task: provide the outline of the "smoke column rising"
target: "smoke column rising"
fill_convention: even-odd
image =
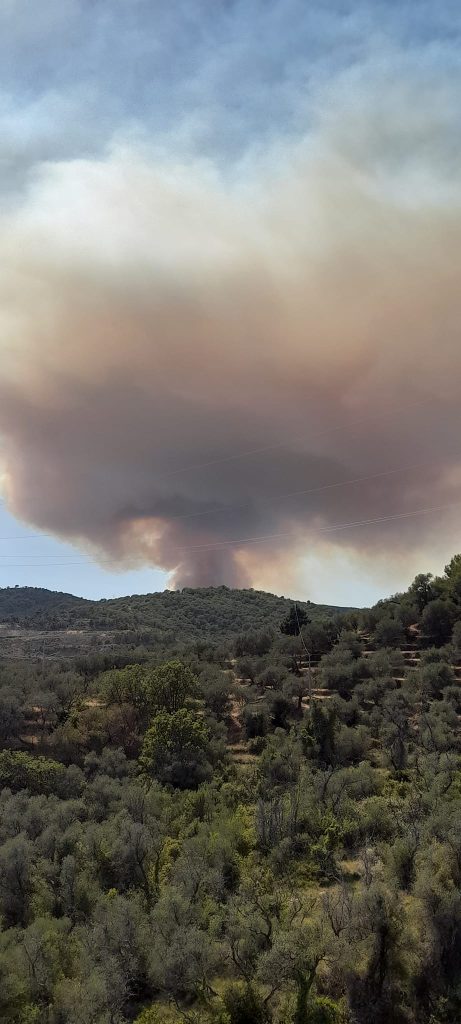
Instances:
[[[272,563],[284,581],[305,552],[344,547],[365,558],[385,552],[403,562],[417,550],[431,552],[439,531],[456,548],[459,510],[327,533],[331,526],[461,501],[460,373],[461,209],[456,93],[460,81],[402,66],[382,78],[369,68],[324,90],[312,108],[308,130],[248,152],[228,174],[217,161],[184,155],[172,140],[170,148],[119,133],[103,154],[36,162],[21,193],[4,207],[0,225],[0,408],[1,466],[8,503],[15,515],[120,566],[157,565],[171,572],[173,585],[254,584]]]

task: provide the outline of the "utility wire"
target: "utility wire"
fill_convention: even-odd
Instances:
[[[288,498],[320,493],[350,485],[354,485],[388,477],[415,469],[425,468],[438,463],[435,459],[429,462],[413,463],[383,471],[312,487],[270,496],[264,500],[264,506],[266,507]],[[253,507],[251,501],[239,504],[222,505],[218,508],[204,510],[168,517],[169,522],[219,514],[226,511],[239,510]]]
[[[331,526],[317,528],[316,533],[322,534],[369,525],[401,520],[434,513],[460,507],[461,503],[457,502],[436,506],[427,507],[406,512],[335,524]],[[181,555],[196,551],[218,550],[233,546],[238,547],[265,542],[271,540],[297,536],[291,531],[281,531],[281,532],[223,541],[212,542],[207,544],[191,546],[177,549],[177,554]],[[35,568],[65,568],[78,565],[90,566],[94,563],[80,560],[79,561],[39,563],[35,563]],[[115,558],[109,559],[97,559],[97,564],[110,564],[120,568],[120,561]],[[16,564],[8,563],[3,568],[34,568],[33,564],[25,562]]]
[[[327,491],[355,485],[396,475],[416,469],[420,469],[437,464],[437,460],[412,463],[382,471],[325,484],[270,496],[264,500],[264,506],[267,507],[289,498],[327,492]],[[235,511],[253,507],[253,502],[244,502],[246,503],[222,505],[217,508],[213,508],[167,517],[169,523],[220,514],[224,512]],[[57,539],[51,534],[28,534],[25,538],[20,536],[10,537],[0,537],[0,542],[35,539]]]
[[[208,460],[172,470],[157,479],[168,479],[174,476],[212,466],[231,462],[255,455],[286,448],[295,443],[315,440],[322,437],[347,430],[351,427],[357,427],[369,423],[369,417],[362,417],[349,424],[336,427],[331,427],[306,437],[306,434],[296,436],[268,445],[252,448],[225,456]],[[395,402],[374,419],[376,421],[385,418],[393,413],[396,409],[401,410],[401,402]],[[417,400],[406,404],[406,409],[429,405],[431,401],[426,398]]]

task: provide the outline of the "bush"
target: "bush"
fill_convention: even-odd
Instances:
[[[456,616],[456,607],[452,602],[437,599],[430,602],[424,610],[421,620],[421,628],[426,637],[436,646],[440,646],[446,643],[450,640],[454,623]]]
[[[249,632],[236,637],[234,650],[237,658],[248,656],[261,656],[268,653],[272,644],[272,637],[270,633],[264,632],[259,633],[255,632]]]
[[[264,737],[269,732],[270,726],[270,719],[268,709],[264,704],[257,707],[249,707],[245,708],[242,714],[242,719],[245,729],[246,736],[249,740],[258,737]]]
[[[306,1024],[339,1024],[343,1018],[342,1012],[337,1003],[330,999],[325,997],[319,997],[314,999],[307,1009]]]
[[[369,674],[366,660],[355,656],[354,651],[339,646],[323,657],[320,663],[320,668],[318,676],[319,684],[324,687],[332,690],[336,690],[341,694],[349,694],[357,684]]]
[[[176,1010],[163,1004],[154,1004],[150,1007],[144,1009],[136,1019],[134,1024],[180,1024],[184,1019],[182,1015]]]
[[[461,653],[461,620],[458,620],[455,624],[453,630],[452,636],[452,640],[455,650],[458,655]]]
[[[384,618],[378,622],[374,633],[374,637],[377,644],[382,647],[398,647],[405,642],[405,630],[401,623],[390,617]]]
[[[256,755],[260,755],[263,751],[265,749],[266,743],[265,737],[261,736],[257,736],[249,741],[248,748],[250,753]]]
[[[83,787],[84,780],[81,772],[75,767],[68,769],[60,763],[51,759],[41,756],[34,756],[26,752],[6,750],[0,753],[0,789],[7,787],[14,792],[27,789],[31,794],[55,794],[63,797],[77,795]]]
[[[229,1018],[230,1024],[270,1024],[271,1016],[268,1007],[264,1005],[262,998],[253,987],[247,985],[244,989],[234,986],[227,990],[224,996],[224,1002]]]

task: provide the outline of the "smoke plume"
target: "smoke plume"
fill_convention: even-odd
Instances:
[[[455,93],[443,82],[420,93],[421,81],[404,75],[383,94],[379,83],[349,94],[345,102],[326,94],[306,135],[251,154],[229,176],[208,160],[181,158],[120,137],[103,156],[36,163],[26,189],[5,208],[0,220],[0,355],[0,457],[7,500],[14,514],[116,566],[156,565],[170,571],[173,585],[248,584],[260,580],[263,565],[275,565],[281,578],[306,551],[344,547],[366,557],[388,551],[403,561],[417,548],[429,550],[441,529],[455,547],[461,500],[460,378],[461,248],[460,154],[454,142]]]

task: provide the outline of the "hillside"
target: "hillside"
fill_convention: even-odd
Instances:
[[[264,593],[216,588],[94,602],[34,589],[0,591],[0,976],[0,1021],[12,1024],[452,1024],[461,1019],[461,559],[458,554],[438,579],[421,573],[406,592],[361,611],[298,604]]]
[[[92,634],[106,646],[113,633],[132,633],[124,638],[127,642],[171,644],[179,641],[183,644],[199,640],[219,642],[249,630],[278,629],[281,620],[288,612],[292,604],[287,598],[253,590],[232,590],[225,587],[194,589],[131,596],[108,600],[90,601],[64,593],[58,593],[39,588],[0,588],[0,645],[4,646],[6,640],[16,640],[26,632],[30,640],[36,632],[48,634],[48,641],[54,640],[53,647],[60,638],[55,635],[62,631],[71,631],[72,636],[62,637],[64,648],[89,645]],[[298,602],[312,620],[340,612],[344,609],[303,602]]]

